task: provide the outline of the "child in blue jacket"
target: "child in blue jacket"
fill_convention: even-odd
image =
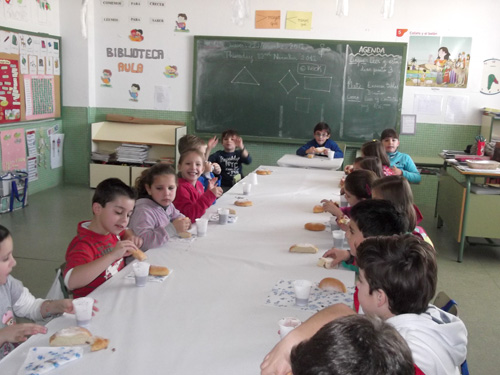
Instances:
[[[314,139],[313,139],[301,147],[295,153],[300,156],[304,156],[307,154],[318,154],[328,156],[328,150],[334,151],[334,158],[341,158],[344,156],[342,151],[339,147],[333,140],[329,139],[331,132],[330,128],[327,123],[323,122],[319,122],[314,128]]]
[[[399,146],[399,137],[394,129],[385,129],[381,135],[381,141],[386,151],[389,158],[391,167],[393,170],[393,175],[402,175],[411,183],[419,183],[421,180],[421,176],[411,157],[408,154],[402,153],[397,150]]]

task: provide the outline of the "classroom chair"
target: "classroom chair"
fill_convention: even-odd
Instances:
[[[70,290],[66,288],[62,272],[66,265],[66,263],[64,263],[56,269],[56,276],[54,281],[52,285],[47,294],[46,299],[56,300],[59,299],[64,299],[71,298],[72,294]]]
[[[445,292],[441,291],[437,295],[434,301],[434,305],[444,311],[448,312],[453,315],[458,316],[458,306],[455,300],[451,299]],[[461,366],[461,375],[469,375],[468,365],[466,359]]]

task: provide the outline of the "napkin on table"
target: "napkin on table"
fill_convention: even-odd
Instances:
[[[26,359],[19,373],[23,375],[33,375],[44,374],[67,363],[82,357],[83,353],[83,347],[32,347],[29,351]]]

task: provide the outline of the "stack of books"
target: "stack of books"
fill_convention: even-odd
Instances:
[[[91,156],[91,160],[95,162],[106,163],[116,161],[116,154],[114,153],[94,152],[92,152]]]
[[[125,144],[125,143],[116,149],[117,159],[118,162],[124,163],[143,164],[148,157],[149,149],[149,145],[145,145]]]

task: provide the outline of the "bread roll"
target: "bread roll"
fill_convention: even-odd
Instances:
[[[325,148],[326,147],[318,147],[316,148],[315,149],[316,153],[322,154],[324,152]]]
[[[346,286],[339,280],[335,278],[331,278],[329,277],[321,280],[319,284],[319,288],[324,290],[327,291],[334,291],[344,293],[348,292],[347,291]]]
[[[49,346],[69,346],[84,345],[88,344],[92,345],[94,343],[95,339],[90,332],[90,331],[84,328],[75,326],[59,330],[55,333],[49,338]]]
[[[304,227],[305,227],[305,229],[312,231],[321,231],[325,230],[326,226],[324,224],[320,223],[306,223]]]
[[[147,256],[143,251],[139,249],[135,249],[135,250],[130,251],[132,256],[136,259],[140,260],[138,261],[143,261],[147,259]]]
[[[303,253],[316,253],[318,252],[318,248],[315,246],[311,244],[303,243],[305,244],[296,244],[291,246],[289,250],[290,252]]]
[[[253,205],[252,201],[246,200],[238,200],[233,203],[237,206],[244,207],[248,207]]]
[[[149,274],[149,275],[156,276],[167,276],[170,272],[168,268],[167,267],[152,265],[150,265]]]
[[[333,258],[327,257],[322,257],[318,259],[317,266],[327,268],[325,269],[330,269],[335,267],[332,264],[334,260]]]
[[[325,212],[323,206],[321,205],[315,205],[313,208],[313,213],[321,213]]]
[[[307,158],[311,158],[310,159],[314,158],[314,154],[307,154]]]
[[[269,175],[273,172],[270,170],[264,169],[260,169],[256,171],[256,174],[261,175]]]
[[[94,337],[94,342],[91,346],[91,350],[92,352],[101,350],[107,348],[109,343],[109,339],[107,339],[100,337]]]
[[[182,232],[178,233],[178,236],[182,238],[191,238],[192,236],[193,235],[189,232]]]
[[[339,224],[348,225],[350,221],[350,218],[347,216],[343,216],[343,217],[337,220],[338,225]]]

